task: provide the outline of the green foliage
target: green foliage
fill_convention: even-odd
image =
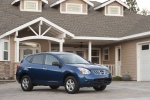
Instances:
[[[149,10],[145,8],[146,9],[144,9],[140,12],[141,14],[146,16],[150,14],[150,11]]]
[[[113,77],[113,81],[122,81],[122,77],[118,76],[114,76],[116,77]]]
[[[126,4],[129,6],[129,10],[135,12],[136,14],[139,10],[140,12],[139,6],[138,8],[137,1],[135,0],[126,0]]]

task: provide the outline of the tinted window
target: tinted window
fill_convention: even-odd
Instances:
[[[33,56],[30,56],[25,59],[30,62],[31,62]]]
[[[149,50],[149,45],[142,45],[142,50]]]
[[[53,62],[59,62],[54,56],[50,55],[46,55],[45,64],[48,65],[52,65]]]
[[[44,60],[44,55],[37,55],[33,56],[33,58],[32,63],[39,64],[43,64]]]
[[[73,54],[59,54],[57,55],[64,63],[69,64],[89,64],[89,62],[88,62],[81,57],[77,55]]]

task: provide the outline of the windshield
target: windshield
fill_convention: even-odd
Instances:
[[[57,54],[58,57],[66,64],[88,64],[90,63],[81,57],[75,54]]]

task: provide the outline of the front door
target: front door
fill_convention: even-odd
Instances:
[[[54,85],[59,84],[62,80],[62,74],[61,67],[59,66],[53,66],[52,63],[55,62],[59,62],[54,56],[50,55],[47,54],[45,58],[45,64],[43,69],[46,70],[44,72],[47,84],[48,83]]]
[[[32,42],[22,42],[19,44],[20,48],[19,47],[20,54],[20,58],[18,59],[22,60],[23,59],[25,55],[31,54],[35,54],[41,52],[41,48],[40,44]]]
[[[121,76],[121,46],[116,46],[115,49],[115,66],[116,76]]]

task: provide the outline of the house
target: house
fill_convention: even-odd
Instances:
[[[132,80],[143,81],[150,81],[150,77],[149,73],[150,69],[149,65],[150,63],[150,23],[149,25],[150,20],[149,16],[144,16],[136,14],[132,12],[128,11],[128,6],[120,0],[109,0],[105,2],[101,3],[96,2],[87,0],[0,0],[0,55],[0,77],[6,77],[4,78],[14,77],[17,64],[20,62],[24,55],[37,53],[41,52],[58,51],[73,52],[94,63],[105,65],[108,67],[114,76],[121,76],[127,73],[130,75]]]

